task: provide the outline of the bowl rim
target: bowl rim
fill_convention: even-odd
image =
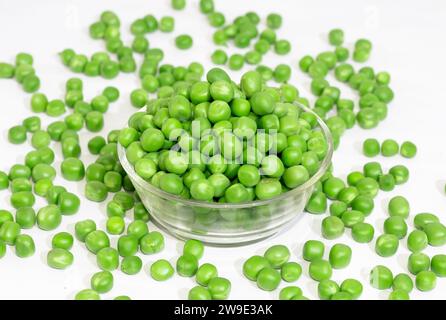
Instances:
[[[306,112],[310,113],[317,118],[316,119],[326,139],[328,146],[327,153],[322,161],[321,165],[316,173],[308,180],[303,184],[276,197],[270,199],[249,201],[248,202],[234,203],[207,202],[196,200],[180,198],[180,196],[171,194],[156,187],[140,177],[129,162],[126,156],[125,148],[119,143],[117,143],[119,161],[130,178],[146,190],[158,196],[171,201],[178,201],[185,205],[217,209],[240,209],[267,205],[275,201],[279,201],[294,195],[301,193],[313,185],[316,184],[325,173],[330,165],[334,149],[332,136],[330,131],[324,120],[312,110],[303,104],[296,102],[292,103],[298,106]]]

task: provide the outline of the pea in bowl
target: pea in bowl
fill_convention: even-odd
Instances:
[[[126,149],[118,143],[118,152],[119,160],[134,186],[143,204],[148,210],[153,221],[159,226],[180,239],[196,239],[212,245],[228,246],[239,245],[262,240],[275,234],[298,219],[303,211],[308,200],[314,189],[316,184],[326,172],[331,162],[333,150],[333,144],[331,134],[324,121],[316,114],[305,106],[298,104],[298,108],[307,113],[311,113],[317,120],[316,130],[321,132],[327,143],[327,148],[324,158],[320,160],[318,169],[307,181],[293,189],[284,192],[273,198],[265,200],[257,200],[239,203],[231,203],[209,202],[188,199],[163,191],[138,175],[126,155]]]

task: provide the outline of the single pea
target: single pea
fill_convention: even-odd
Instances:
[[[261,289],[267,291],[273,291],[279,286],[281,279],[280,273],[277,270],[270,267],[265,267],[259,271],[256,278],[257,286]]]
[[[439,277],[445,277],[446,275],[446,255],[442,254],[436,254],[438,255],[434,255],[431,260],[431,270]]]
[[[394,277],[392,287],[395,290],[402,290],[408,293],[412,292],[413,286],[413,282],[409,275],[405,274],[406,273],[401,273],[397,275]]]
[[[73,237],[70,233],[66,232],[60,232],[56,234],[55,234],[52,239],[52,248],[55,249],[57,248],[62,249],[69,250],[72,248],[73,244]]]
[[[140,272],[141,269],[143,264],[141,259],[137,256],[127,256],[122,259],[121,264],[121,271],[126,274],[129,275],[134,275]]]
[[[415,284],[416,284],[417,289],[424,292],[426,291],[430,291],[434,289],[436,285],[436,276],[434,272],[430,271],[420,271],[416,276]]]
[[[433,223],[426,224],[423,229],[427,236],[429,245],[434,246],[443,246],[446,242],[446,227],[442,224],[437,222],[433,222]]]
[[[318,295],[321,300],[330,300],[333,295],[337,293],[340,289],[338,284],[335,281],[327,279],[323,280],[318,283]]]
[[[176,47],[182,50],[186,50],[192,47],[193,43],[193,40],[191,36],[186,34],[184,34],[177,36],[175,39],[175,43]]]
[[[75,225],[75,235],[78,240],[85,243],[85,239],[88,234],[96,230],[96,224],[93,220],[89,219],[85,219],[87,220],[78,221]]]
[[[115,235],[119,235],[123,233],[125,228],[125,222],[123,218],[119,216],[112,216],[108,218],[106,224],[106,229],[109,234]]]
[[[27,135],[26,137],[27,131],[25,126],[19,125],[20,126],[15,126],[10,128],[8,132],[8,139],[10,143],[16,144],[20,144],[26,141]]]
[[[392,217],[396,216],[404,218],[408,218],[410,210],[410,205],[406,198],[402,196],[395,196],[389,201],[388,208],[389,215]]]
[[[303,256],[304,260],[308,261],[312,261],[318,259],[322,259],[323,257],[324,252],[325,248],[323,243],[321,241],[315,240],[309,240],[304,243],[303,250]]]
[[[347,210],[342,214],[341,219],[345,227],[350,228],[351,228],[356,224],[364,221],[365,217],[363,213],[359,211],[355,210]]]
[[[47,263],[51,268],[58,269],[65,269],[71,265],[73,264],[73,262],[74,258],[72,253],[67,250],[59,248],[55,248],[55,249],[50,250],[47,255]]]
[[[284,55],[288,54],[291,50],[291,45],[289,41],[284,39],[278,39],[274,44],[274,49],[277,55]]]
[[[333,246],[330,251],[329,256],[329,261],[333,269],[340,269],[344,268],[348,266],[351,260],[352,251],[350,247],[344,244],[342,244],[338,243]]]
[[[418,213],[414,218],[414,224],[417,229],[419,229],[423,230],[426,225],[430,223],[436,222],[437,223],[439,222],[439,218],[433,214],[429,213]]]
[[[100,300],[100,296],[99,295],[95,290],[89,289],[85,289],[80,291],[75,295],[75,300]]]
[[[201,259],[203,255],[204,251],[204,246],[202,242],[198,240],[192,239],[185,241],[185,243],[183,249],[183,254],[191,255],[196,257],[197,260]]]
[[[300,277],[302,273],[302,269],[301,265],[296,262],[285,262],[281,267],[281,276],[284,281],[288,282],[292,282],[297,281]]]
[[[270,265],[274,268],[278,268],[280,267],[289,260],[290,256],[290,252],[288,248],[286,246],[282,245],[274,245],[266,250],[264,254],[264,257],[269,261]]]
[[[412,274],[417,275],[419,272],[428,270],[430,266],[430,258],[426,254],[419,252],[421,253],[413,253],[409,256],[408,261],[408,269]]]
[[[195,286],[189,291],[188,296],[188,300],[212,300],[212,296],[210,292],[207,288],[200,286]]]
[[[408,158],[414,158],[417,152],[417,148],[415,144],[409,141],[406,141],[401,144],[400,153],[403,157]]]
[[[35,252],[35,244],[33,238],[30,236],[25,234],[21,234],[16,237],[15,242],[15,252],[18,257],[23,258],[29,257],[33,255]]]
[[[359,195],[352,201],[351,205],[353,210],[356,210],[361,212],[366,216],[370,214],[373,211],[374,207],[374,203],[373,199],[369,196],[365,195]]]
[[[350,205],[353,200],[359,195],[359,192],[357,188],[353,186],[349,186],[341,190],[338,195],[338,199],[337,200],[341,201],[347,204],[348,205]],[[363,181],[365,179],[364,177]]]
[[[141,220],[135,220],[128,225],[127,232],[128,235],[133,236],[139,241],[142,237],[149,233],[147,223]]]
[[[107,196],[108,192],[107,188],[103,182],[97,181],[88,181],[85,186],[85,194],[86,198],[92,201],[99,202],[101,202],[105,200]]]
[[[349,293],[354,300],[359,298],[362,293],[363,289],[362,283],[357,280],[353,279],[347,279],[342,282],[340,287],[340,291],[343,292]]]
[[[243,265],[243,273],[249,280],[256,281],[258,276],[259,272],[265,268],[269,268],[270,267],[270,263],[269,262],[266,258],[261,256],[255,255],[246,260]]]
[[[377,254],[383,257],[389,257],[394,255],[398,249],[399,244],[399,240],[398,237],[393,234],[385,234],[381,235],[377,238],[375,246],[375,250]]]
[[[326,280],[331,278],[332,272],[332,268],[330,264],[327,260],[320,259],[316,259],[312,261],[311,260],[309,267],[309,274],[312,279],[319,282],[323,280]]]
[[[117,250],[113,248],[108,247],[104,248],[103,248],[97,252],[96,257],[97,264],[100,269],[107,271],[112,271],[117,269],[119,265],[119,254]]]
[[[62,218],[61,212],[59,207],[53,204],[50,204],[50,205],[43,207],[38,211],[37,216],[37,224],[39,228],[46,231],[53,230],[59,226],[61,222]]]
[[[397,236],[399,240],[400,239],[404,238],[406,236],[408,227],[403,217],[398,216],[394,216],[387,218],[384,222],[384,232],[387,234],[391,234]]]
[[[170,263],[167,260],[161,259],[155,262],[151,265],[150,272],[152,278],[157,281],[163,281],[167,280],[173,276],[174,272],[174,270]]]
[[[328,35],[329,41],[330,44],[334,46],[339,46],[343,44],[344,40],[344,34],[343,30],[339,29],[331,29]]]
[[[368,157],[372,157],[377,156],[380,152],[380,145],[378,141],[378,140],[371,138],[367,139],[363,142],[363,153]]]
[[[225,278],[219,277],[214,277],[209,281],[208,285],[208,289],[211,294],[213,300],[223,300],[227,299],[230,293],[231,289],[231,284],[229,280]]]
[[[171,32],[174,30],[174,26],[175,22],[173,17],[167,16],[163,16],[159,21],[159,30],[162,32]]]
[[[196,282],[201,285],[204,286],[208,286],[209,282],[214,278],[218,276],[218,272],[216,267],[213,265],[209,263],[205,263],[199,267],[196,273]]]
[[[370,284],[375,288],[381,290],[383,290],[391,288],[393,281],[393,275],[391,271],[391,270],[384,266],[380,265],[378,265],[371,270],[370,275]]]
[[[387,139],[383,141],[381,147],[381,154],[386,157],[388,157],[393,156],[397,154],[399,150],[399,146],[397,142],[395,140],[391,139]]]
[[[409,177],[409,170],[403,165],[396,165],[389,170],[389,173],[394,176],[395,180],[395,182],[397,185],[402,184],[408,181]]]
[[[125,295],[120,295],[122,296],[118,296],[113,299],[114,300],[131,300],[131,299],[130,297]]]
[[[403,290],[398,289],[394,289],[389,295],[388,299],[391,300],[408,300],[410,299],[409,296],[408,292],[407,292]]]
[[[289,300],[298,299],[296,298],[302,296],[302,291],[299,287],[295,286],[289,286],[282,289],[281,290],[279,294],[279,300]]]
[[[112,273],[108,271],[101,271],[94,274],[91,279],[91,288],[97,292],[100,293],[104,293],[108,292],[112,289],[114,280],[113,277]]]
[[[125,235],[118,238],[118,248],[119,254],[123,257],[132,256],[136,254],[138,250],[138,239],[134,236],[129,235]]]
[[[88,250],[95,254],[97,254],[98,251],[102,249],[110,246],[110,242],[109,238],[105,232],[100,230],[95,230],[91,232],[85,237],[85,244]]]
[[[344,213],[348,208],[347,204],[343,202],[339,201],[333,201],[330,205],[329,209],[330,213],[330,215],[338,217],[341,217],[342,213]],[[358,209],[353,208],[356,210]]]
[[[339,237],[344,233],[344,229],[345,227],[343,221],[339,218],[335,216],[330,216],[323,219],[321,229],[323,237],[330,240],[335,239]]]
[[[35,225],[36,221],[36,214],[33,208],[31,207],[23,207],[18,209],[17,209],[15,217],[16,222],[19,224],[22,229],[27,229],[31,228]]]

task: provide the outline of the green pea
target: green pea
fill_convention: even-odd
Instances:
[[[384,266],[380,265],[378,265],[371,270],[370,275],[370,284],[375,288],[381,290],[389,289],[392,285],[393,281],[393,275],[391,271],[391,270]]]
[[[311,260],[309,267],[309,274],[312,279],[319,282],[323,280],[326,280],[331,278],[332,272],[332,268],[329,262],[325,260],[321,259],[316,259],[312,261]]]
[[[378,140],[371,138],[367,139],[363,142],[363,153],[368,157],[372,157],[377,156],[380,152],[380,145],[378,141]]]
[[[281,279],[280,273],[277,270],[270,267],[265,267],[258,272],[256,279],[258,287],[263,290],[268,291],[273,291],[279,286]]]
[[[389,202],[388,207],[389,215],[393,217],[394,216],[402,217],[403,218],[407,218],[410,212],[410,205],[406,198],[402,196],[394,196]]]
[[[430,291],[434,289],[436,285],[436,276],[434,272],[430,271],[420,271],[416,276],[415,284],[416,284],[417,289],[424,292],[426,291]]]
[[[306,167],[298,164],[297,166],[293,166],[286,169],[283,175],[283,180],[285,184],[288,188],[295,188],[301,185],[306,182],[309,178],[309,173]]]
[[[402,184],[408,181],[409,177],[409,170],[403,165],[396,165],[389,170],[389,173],[394,176],[395,180],[395,182],[397,185]]]
[[[204,246],[202,242],[198,240],[192,239],[185,241],[185,243],[183,249],[183,254],[191,255],[196,257],[197,259],[198,260],[202,258],[204,251]]]
[[[337,199],[337,197],[340,191],[345,187],[345,183],[340,179],[339,178],[331,177],[324,181],[323,186],[323,190],[327,197],[331,199]]]
[[[25,126],[19,125],[20,126],[15,126],[10,128],[8,132],[8,139],[10,143],[16,144],[20,144],[26,141],[27,135],[26,137],[27,131]]]
[[[362,293],[363,289],[362,283],[357,280],[353,279],[346,279],[341,283],[340,290],[341,292],[345,292],[350,294],[352,299],[358,299]]]
[[[95,230],[88,233],[88,234],[85,238],[85,244],[88,250],[95,254],[97,254],[98,251],[102,249],[110,246],[110,242],[109,238],[105,232],[100,230]]]
[[[97,181],[88,181],[85,186],[85,194],[86,198],[92,201],[99,202],[101,202],[105,200],[107,196],[108,192],[107,188],[103,182]]]
[[[55,249],[50,250],[47,255],[47,263],[51,268],[58,269],[65,269],[71,265],[72,265],[74,258],[72,254],[72,253],[67,250],[59,248],[55,248]]]
[[[394,277],[392,286],[393,290],[402,290],[408,293],[412,292],[413,286],[413,282],[409,275],[408,275],[404,273],[399,274]]]
[[[96,224],[93,220],[89,219],[85,219],[87,220],[78,221],[75,225],[75,235],[78,240],[85,243],[85,239],[89,233],[96,230]]]
[[[131,299],[130,297],[125,295],[120,295],[122,296],[118,296],[113,299],[114,300],[131,300]]]
[[[439,218],[436,216],[430,213],[418,213],[414,218],[414,224],[417,229],[419,229],[423,230],[424,228],[427,224],[436,222],[437,223],[439,222]]]
[[[41,121],[39,117],[35,116],[32,116],[27,118],[22,121],[22,125],[26,128],[27,131],[33,133],[41,129]]]
[[[35,225],[36,221],[36,215],[34,209],[31,207],[23,207],[18,209],[17,209],[15,218],[16,222],[20,225],[21,228],[26,229],[32,228]]]
[[[159,30],[162,32],[172,32],[174,28],[174,18],[169,16],[163,16],[159,21]]]
[[[281,267],[281,276],[284,281],[288,282],[292,282],[297,281],[300,277],[302,273],[302,269],[301,265],[295,262],[285,262]]]
[[[330,300],[333,295],[337,293],[340,289],[338,284],[335,281],[327,279],[319,282],[318,287],[318,294],[320,299],[323,300]]]
[[[304,260],[308,261],[312,261],[318,259],[322,259],[323,257],[324,252],[325,248],[323,243],[321,241],[315,240],[309,240],[304,243],[303,250],[303,256]]]
[[[53,204],[50,204],[50,205],[43,207],[38,211],[37,216],[37,224],[39,228],[46,231],[53,230],[59,226],[61,222],[62,218],[61,212],[59,207]]]
[[[161,259],[155,262],[151,265],[150,272],[152,278],[157,281],[165,281],[172,277],[174,273],[174,270],[170,263],[167,260]]]
[[[106,224],[106,229],[109,234],[115,235],[119,235],[123,233],[125,228],[125,223],[124,219],[120,216],[112,216],[108,218]]]
[[[426,224],[423,229],[427,236],[429,245],[434,246],[441,246],[445,244],[446,244],[446,227],[442,224],[437,222],[433,222],[433,223]]]
[[[350,247],[344,244],[335,244],[331,249],[329,255],[329,261],[331,265],[334,269],[340,269],[344,268],[348,266],[351,260],[352,251]]]
[[[398,249],[399,244],[398,237],[393,234],[384,234],[382,235],[381,235],[377,238],[375,246],[375,250],[377,254],[383,257],[389,257],[395,254]]]
[[[64,187],[60,186],[51,186],[47,191],[45,196],[48,203],[51,204],[57,204],[58,202],[59,197],[61,193],[66,192],[66,190]]]
[[[366,216],[370,214],[373,210],[374,206],[374,202],[372,198],[370,196],[364,195],[359,195],[352,201],[351,205],[353,210],[359,211],[363,213]]]
[[[278,268],[280,267],[289,260],[290,255],[290,251],[289,250],[286,246],[282,245],[274,245],[265,251],[264,257],[269,261],[270,265],[274,268]]]
[[[191,36],[186,34],[184,34],[177,36],[175,39],[175,44],[179,49],[184,50],[191,48],[193,44],[193,40]]]
[[[212,300],[212,296],[209,290],[208,289],[201,286],[195,286],[189,291],[188,296],[188,300]]]
[[[55,249],[57,248],[62,249],[69,250],[72,248],[73,244],[73,237],[70,233],[66,232],[60,232],[56,234],[55,234],[52,239],[52,248]]]
[[[387,234],[391,234],[396,236],[400,239],[404,238],[406,236],[407,232],[407,225],[402,217],[398,216],[394,216],[387,218],[384,223],[384,232]]]
[[[351,228],[356,224],[364,221],[365,217],[363,213],[359,211],[353,210],[348,210],[344,212],[341,217],[343,223],[345,227],[350,228]]]
[[[344,34],[343,30],[339,29],[332,29],[329,33],[328,35],[329,41],[330,44],[334,46],[339,46],[343,44],[344,40]]]
[[[129,275],[134,275],[138,273],[139,273],[142,268],[142,260],[137,256],[127,256],[122,259],[121,264],[121,271]]]
[[[213,300],[223,300],[227,299],[230,293],[231,289],[231,284],[229,280],[225,278],[219,277],[214,277],[209,281],[208,285],[208,289],[211,294]]]
[[[330,240],[335,239],[339,237],[344,233],[344,229],[345,227],[343,221],[339,218],[335,216],[330,216],[323,219],[321,229],[323,237]]]
[[[128,225],[127,232],[128,235],[133,236],[139,241],[142,237],[149,233],[147,223],[141,220],[135,220]]]
[[[442,254],[436,254],[438,255],[434,255],[431,260],[431,270],[439,277],[445,277],[446,275],[446,255]]]
[[[400,153],[403,157],[408,158],[414,158],[417,152],[417,148],[415,144],[409,141],[406,141],[401,144]]]
[[[35,244],[33,238],[30,236],[25,234],[21,234],[16,237],[15,242],[15,252],[18,257],[23,258],[29,257],[33,255],[35,252]]]
[[[113,248],[107,247],[106,247],[99,250],[96,255],[96,259],[98,267],[103,270],[108,271],[112,271],[117,269],[119,265],[119,255],[117,250]]]
[[[390,293],[388,299],[391,300],[410,300],[408,292],[398,289],[396,289]]]
[[[119,254],[123,257],[132,256],[136,254],[138,250],[138,239],[134,236],[128,235],[124,235],[126,236],[121,236],[118,240],[118,248]]]
[[[201,285],[204,286],[208,286],[209,282],[214,278],[218,276],[217,268],[213,265],[209,263],[205,263],[199,267],[196,273],[196,282]]]
[[[338,195],[338,200],[350,205],[353,200],[359,195],[359,192],[357,188],[353,186],[349,186],[341,190]]]
[[[271,267],[270,266],[270,264],[268,260],[264,257],[256,255],[251,257],[244,262],[243,267],[243,274],[249,279],[256,282],[259,272],[265,268]]]
[[[62,215],[71,215],[77,213],[79,209],[80,205],[80,200],[75,194],[68,192],[61,192],[58,198],[58,205],[60,209]]]
[[[95,290],[89,289],[85,289],[78,292],[75,297],[75,300],[100,300],[100,296],[99,295]]]
[[[419,272],[428,270],[430,266],[430,259],[426,254],[422,253],[413,253],[409,256],[408,263],[408,269],[412,274],[417,275]]]
[[[104,293],[108,292],[112,289],[114,280],[113,277],[112,273],[108,271],[101,271],[94,274],[91,279],[91,288],[97,292],[100,293]]]

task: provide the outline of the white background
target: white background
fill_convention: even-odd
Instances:
[[[269,12],[279,12],[284,18],[283,26],[278,32],[279,38],[289,39],[293,46],[292,52],[283,58],[269,52],[263,62],[271,67],[284,62],[294,66],[292,83],[297,85],[303,95],[313,99],[309,91],[309,78],[296,69],[299,58],[306,54],[314,55],[323,50],[330,50],[326,33],[335,26],[345,30],[347,47],[360,37],[370,38],[374,47],[369,64],[377,70],[386,70],[391,73],[395,99],[389,107],[389,116],[376,130],[367,131],[355,128],[346,132],[334,157],[335,175],[344,177],[352,170],[360,169],[367,160],[361,153],[361,143],[366,137],[393,138],[399,141],[412,140],[419,146],[416,159],[408,160],[398,156],[389,159],[379,158],[385,169],[400,163],[408,166],[411,173],[410,182],[390,192],[378,194],[375,211],[366,219],[376,226],[376,234],[381,234],[388,200],[395,195],[405,195],[411,203],[410,230],[413,215],[420,212],[434,212],[446,223],[444,186],[446,177],[446,155],[444,146],[446,111],[446,90],[444,76],[446,69],[446,48],[444,37],[446,26],[446,2],[440,0],[406,1],[320,1],[216,0],[216,7],[230,20],[250,10],[257,11],[264,19]],[[211,41],[212,29],[198,10],[197,1],[188,0],[187,10],[178,12],[172,11],[168,0],[102,0],[45,0],[0,0],[0,61],[13,62],[16,53],[22,51],[33,53],[37,72],[42,81],[41,90],[51,98],[63,98],[65,81],[72,75],[59,61],[57,52],[69,47],[88,55],[104,49],[103,42],[89,39],[88,26],[97,19],[103,10],[110,9],[118,13],[124,28],[124,40],[128,43],[132,38],[127,31],[131,22],[151,12],[157,16],[173,15],[177,21],[173,34],[149,34],[151,46],[164,48],[166,64],[186,65],[192,61],[199,61],[210,67],[210,54],[215,48]],[[92,217],[103,230],[106,218],[104,206],[84,200],[78,215],[65,217],[62,224],[56,231],[44,232],[37,228],[27,231],[36,240],[37,252],[32,258],[18,259],[11,248],[0,262],[0,299],[72,299],[76,292],[88,287],[91,275],[98,271],[94,257],[77,241],[74,246],[75,263],[66,272],[48,268],[45,257],[53,234],[60,231],[73,231],[74,222]],[[263,253],[266,248],[277,243],[287,244],[292,249],[292,260],[302,263],[304,274],[296,283],[310,299],[317,298],[317,284],[308,277],[308,265],[301,258],[302,244],[309,239],[320,239],[320,222],[323,217],[305,214],[299,223],[275,237],[253,245],[237,248],[207,248],[202,262],[215,263],[221,276],[231,279],[233,287],[230,297],[234,299],[277,299],[279,291],[263,292],[241,275],[242,262],[249,256]],[[115,285],[112,291],[104,295],[103,299],[125,294],[135,299],[185,299],[189,289],[195,285],[193,279],[176,276],[167,282],[157,283],[147,274],[150,263],[163,257],[174,263],[181,251],[182,243],[166,234],[166,249],[155,256],[145,256],[143,271],[134,277],[115,272]],[[353,249],[352,263],[347,269],[334,271],[333,279],[339,281],[349,277],[359,279],[364,285],[363,299],[386,299],[390,291],[378,291],[368,286],[368,272],[377,264],[388,265],[395,273],[406,272],[408,252],[404,239],[397,254],[390,258],[381,258],[374,253],[374,244],[355,244],[347,231],[342,238],[327,242],[327,251],[336,242],[348,243]],[[7,129],[30,115],[29,98],[15,81],[2,80],[0,84],[1,170],[8,171],[12,164],[23,161],[25,154],[31,149],[28,143],[18,146],[7,143]],[[128,94],[140,84],[135,75],[122,75],[115,79],[84,78],[84,95],[88,100],[100,93],[106,85],[116,85],[121,91],[121,97],[106,114],[106,128],[101,132],[104,136],[109,130],[121,128],[134,110],[129,103]],[[410,294],[413,299],[446,299],[446,279],[439,279],[436,289],[428,294],[415,290]],[[183,33],[191,34],[194,39],[194,48],[184,52],[174,48],[174,36]],[[93,134],[82,132],[83,149],[82,160],[87,164],[93,161],[86,148],[86,142]],[[59,177],[57,181],[82,196],[84,183],[67,183]],[[1,191],[0,208],[10,209],[9,191]],[[427,248],[426,254],[444,253],[444,248]],[[61,146],[55,145],[58,156],[55,165],[59,171]],[[349,89],[343,87],[342,96],[354,97]],[[54,120],[41,116],[45,125]],[[35,208],[45,205],[40,200]],[[241,73],[233,73],[237,80]],[[280,288],[288,285],[282,281]]]

